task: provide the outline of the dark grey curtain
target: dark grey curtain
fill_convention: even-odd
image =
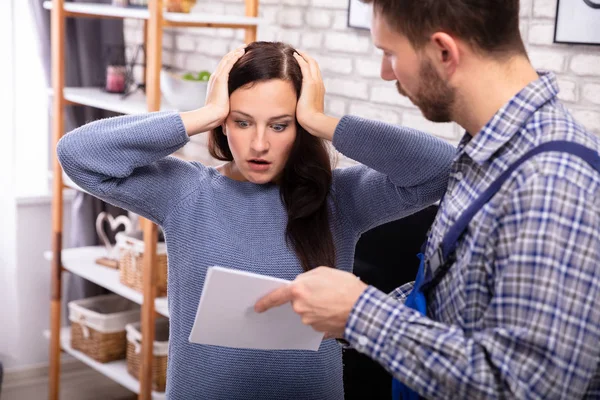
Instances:
[[[66,26],[66,39],[65,82],[68,87],[102,86],[105,72],[105,66],[108,46],[112,48],[111,55],[116,56],[115,52],[124,52],[123,20],[68,18]],[[77,193],[72,205],[70,233],[70,240],[65,240],[64,247],[80,247],[100,244],[95,228],[95,219],[100,212],[106,211],[116,216],[126,212],[84,193]],[[43,0],[29,0],[35,20],[40,44],[39,49],[44,66],[48,87],[51,85],[50,11],[43,8]],[[78,106],[65,109],[65,128],[67,132],[87,122],[115,115],[109,112],[89,107]],[[65,287],[66,302],[105,293],[106,290],[78,276],[69,274]],[[78,3],[111,3],[111,0],[73,0]],[[50,149],[51,153],[55,151],[54,147]]]

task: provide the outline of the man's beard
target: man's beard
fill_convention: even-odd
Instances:
[[[426,119],[435,122],[448,122],[452,121],[452,109],[454,105],[456,95],[455,90],[448,85],[445,81],[440,78],[432,63],[428,60],[424,60],[421,65],[419,73],[420,86],[414,96],[409,95],[398,81],[396,83],[397,90],[402,95],[409,98],[421,111]]]

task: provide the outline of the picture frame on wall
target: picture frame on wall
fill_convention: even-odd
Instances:
[[[600,0],[558,0],[555,24],[554,39],[555,44],[556,43],[591,45],[600,45]]]
[[[347,26],[351,28],[355,28],[359,29],[370,30],[371,26],[372,10],[372,5],[365,4],[358,0],[349,0],[348,11],[348,21]]]

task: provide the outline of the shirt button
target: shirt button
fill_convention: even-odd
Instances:
[[[358,340],[359,345],[363,347],[367,345],[368,343],[368,338],[364,336],[360,336]]]
[[[462,172],[458,172],[455,174],[455,178],[460,181],[460,180],[464,179],[462,178],[464,177]]]

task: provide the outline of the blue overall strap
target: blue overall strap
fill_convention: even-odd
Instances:
[[[553,151],[572,154],[581,158],[600,173],[600,156],[596,151],[579,144],[567,141],[550,141],[542,144],[528,152],[515,162],[492,183],[480,197],[475,200],[471,205],[459,218],[445,236],[437,253],[428,263],[430,270],[426,272],[427,277],[430,278],[436,275],[437,270],[446,263],[454,254],[459,239],[466,229],[469,223],[475,215],[499,190],[503,184],[518,167],[526,161],[540,153]]]
[[[552,151],[567,153],[580,157],[600,173],[600,155],[595,151],[578,144],[566,141],[554,141],[544,143],[528,152],[501,174],[479,198],[475,200],[467,210],[463,213],[445,236],[438,250],[428,262],[430,268],[426,271],[423,253],[418,255],[421,261],[413,289],[404,301],[406,306],[417,311],[423,315],[427,315],[425,290],[428,290],[438,282],[448,270],[459,238],[465,231],[469,223],[475,215],[499,190],[503,184],[522,163],[540,153]],[[419,400],[419,395],[400,381],[393,379],[392,400]]]
[[[421,315],[426,316],[426,298],[421,288],[424,282],[425,277],[424,274],[424,257],[423,253],[417,254],[420,260],[420,264],[414,284],[413,289],[408,295],[405,300],[405,306],[418,311]],[[394,378],[392,380],[392,400],[419,400],[419,395],[417,393],[401,382]]]

